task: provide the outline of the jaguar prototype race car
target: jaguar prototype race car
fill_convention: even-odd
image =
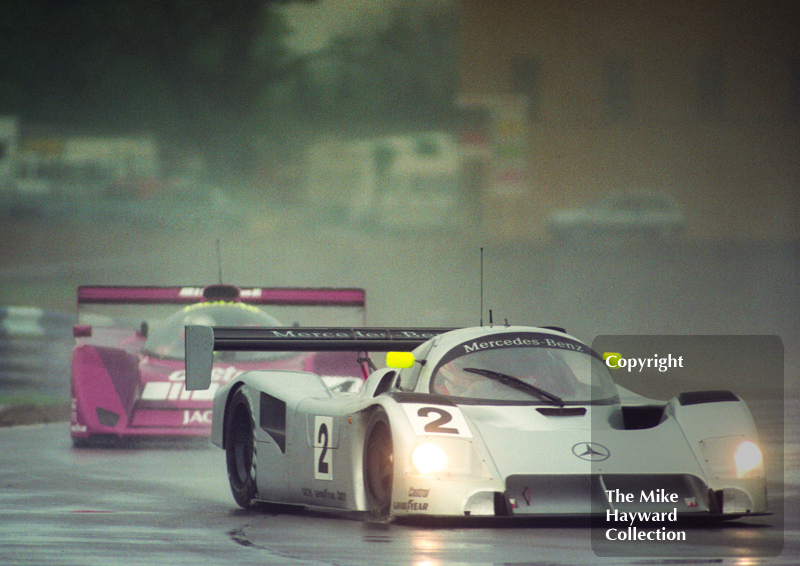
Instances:
[[[382,520],[405,515],[462,516],[604,515],[619,510],[726,518],[766,512],[765,476],[755,426],[748,408],[738,396],[726,391],[689,392],[663,402],[645,398],[616,386],[602,358],[585,344],[556,328],[517,326],[436,329],[259,328],[187,326],[187,390],[203,391],[212,384],[213,351],[354,351],[353,364],[368,352],[386,352],[386,367],[373,370],[360,386],[334,392],[316,373],[288,368],[242,372],[220,387],[214,395],[211,442],[225,450],[230,487],[236,502],[245,509],[260,501],[368,512]],[[623,506],[615,499],[633,493],[636,500]]]
[[[304,352],[228,352],[217,356],[210,374],[213,384],[205,391],[187,391],[184,387],[184,328],[186,324],[217,324],[268,327],[281,325],[275,317],[259,308],[267,304],[274,313],[285,313],[289,321],[304,324],[336,321],[356,325],[364,324],[365,295],[362,289],[301,288],[240,288],[228,285],[213,285],[204,287],[154,287],[82,286],[77,290],[78,322],[72,329],[76,342],[72,354],[71,377],[71,436],[76,447],[129,437],[206,437],[210,434],[212,401],[216,389],[244,371],[261,369],[307,370],[336,376],[342,367],[335,354],[320,355]]]

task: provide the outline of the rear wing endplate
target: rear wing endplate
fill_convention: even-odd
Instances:
[[[186,369],[186,390],[207,389],[210,385],[214,351],[290,351],[301,352],[330,351],[411,351],[429,339],[453,328],[341,328],[337,327],[319,328],[287,327],[216,327],[187,325],[185,335]]]

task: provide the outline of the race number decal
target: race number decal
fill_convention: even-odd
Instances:
[[[315,479],[333,481],[332,466],[332,448],[333,418],[329,416],[315,416],[314,435],[313,439],[314,455],[314,475]]]
[[[432,405],[413,403],[403,403],[402,406],[410,422],[415,434],[419,436],[427,435],[454,436],[470,438],[472,437],[469,427],[461,411],[455,406]]]

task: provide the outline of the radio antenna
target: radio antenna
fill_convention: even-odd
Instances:
[[[483,291],[483,255],[484,249],[482,246],[480,249],[480,318],[480,326],[483,327],[483,314],[484,310],[483,299],[484,292]]]
[[[216,249],[218,268],[218,272],[219,284],[222,285],[223,283],[222,267],[221,262],[220,241],[218,237],[216,240]]]

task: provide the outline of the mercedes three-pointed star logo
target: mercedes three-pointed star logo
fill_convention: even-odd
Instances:
[[[608,459],[610,456],[610,450],[604,446],[600,444],[589,442],[582,442],[572,446],[572,452],[578,457],[582,459],[594,462],[602,461]]]

